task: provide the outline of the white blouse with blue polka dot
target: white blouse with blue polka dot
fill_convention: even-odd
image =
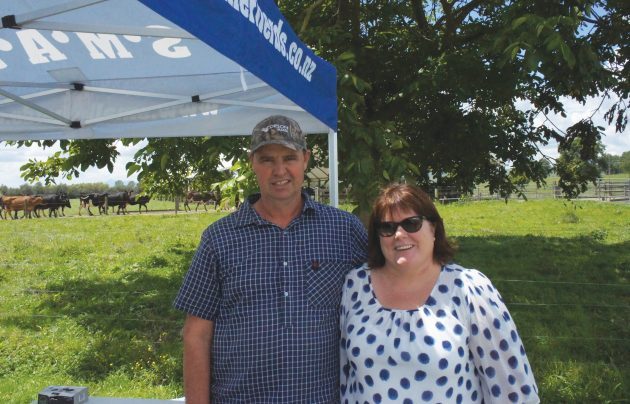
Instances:
[[[417,310],[405,310],[389,309],[381,306],[373,291],[370,279],[370,269],[366,266],[351,271],[346,277],[341,306],[341,403],[539,403],[537,387],[524,349],[514,323],[498,292],[487,277],[478,271],[450,264],[443,267],[438,280],[425,304]]]

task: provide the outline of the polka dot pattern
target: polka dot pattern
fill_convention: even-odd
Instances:
[[[381,306],[371,287],[370,269],[366,266],[353,270],[348,274],[343,293],[341,308],[341,342],[340,346],[341,370],[341,403],[422,403],[445,402],[470,403],[539,403],[538,390],[521,341],[511,317],[499,293],[487,277],[478,271],[451,264],[443,267],[437,282],[425,304],[416,310],[395,310]]]

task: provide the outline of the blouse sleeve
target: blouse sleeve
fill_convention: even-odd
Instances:
[[[343,399],[343,395],[347,386],[350,369],[350,363],[348,359],[346,347],[347,347],[346,339],[347,335],[346,330],[346,322],[347,324],[349,305],[348,307],[350,288],[350,278],[352,271],[346,276],[344,282],[342,296],[340,307],[340,319],[339,323],[340,331],[340,388],[340,399]]]
[[[504,303],[500,294],[485,275],[475,270],[468,270],[466,274],[468,291],[466,301],[470,314],[470,333],[469,348],[481,381],[486,403],[539,403],[538,391],[532,371],[521,340],[519,336],[514,323]]]

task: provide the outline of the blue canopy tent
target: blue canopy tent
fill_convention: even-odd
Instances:
[[[150,0],[0,0],[0,140],[80,139],[249,135],[255,123],[272,114],[282,114],[296,119],[306,133],[328,133],[329,153],[329,183],[331,204],[338,206],[336,72],[333,66],[317,56],[299,40],[274,3],[269,0],[197,0],[175,1]]]

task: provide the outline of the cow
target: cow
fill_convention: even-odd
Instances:
[[[139,213],[141,213],[141,209],[144,205],[145,209],[145,212],[148,213],[147,203],[150,201],[151,197],[147,195],[137,194],[135,195],[131,195],[130,194],[128,203],[131,205],[138,205],[139,207]]]
[[[91,193],[86,195],[81,194],[79,198],[80,202],[79,211],[79,215],[81,215],[81,209],[87,209],[89,215],[92,216],[93,214],[90,209],[90,205],[98,208],[99,214],[108,213],[105,210],[105,204],[108,193]]]
[[[126,207],[129,202],[129,194],[126,190],[121,192],[118,192],[110,194],[106,194],[106,203],[105,212],[107,215],[107,208],[112,206],[112,214],[115,206],[117,209],[117,214],[127,214]]]
[[[184,206],[184,210],[190,211],[191,209],[189,205],[192,202],[196,202],[196,207],[195,211],[197,211],[199,205],[203,204],[205,210],[207,211],[207,204],[213,201],[214,209],[216,210],[217,205],[220,200],[220,197],[217,192],[211,191],[200,192],[194,191],[189,191],[185,197]]]
[[[43,198],[38,196],[3,196],[2,201],[5,209],[9,216],[13,219],[17,219],[17,212],[21,210],[24,211],[24,217],[32,218],[31,212],[39,205],[43,203]]]
[[[91,195],[93,194],[80,194],[79,199],[79,216],[81,216],[81,210],[84,209],[88,209],[88,213],[92,213],[89,211],[89,207],[91,200]]]
[[[4,206],[2,196],[0,196],[0,218],[5,219],[6,219],[6,217],[4,211]]]
[[[70,201],[65,193],[58,193],[60,194],[55,194],[35,195],[42,197],[44,202],[36,207],[34,212],[39,218],[38,211],[42,211],[42,215],[47,208],[48,210],[48,216],[51,217],[54,212],[55,217],[59,217],[59,210],[61,207],[61,215],[65,216],[64,211],[65,207],[71,208]]]
[[[129,202],[129,194],[126,190],[121,192],[113,193],[99,193],[81,194],[79,198],[80,200],[79,215],[81,215],[81,209],[87,209],[90,216],[94,215],[93,214],[90,209],[90,205],[99,208],[99,214],[108,214],[108,209],[111,205],[113,212],[114,207],[118,207],[117,214],[126,214],[126,206]]]

